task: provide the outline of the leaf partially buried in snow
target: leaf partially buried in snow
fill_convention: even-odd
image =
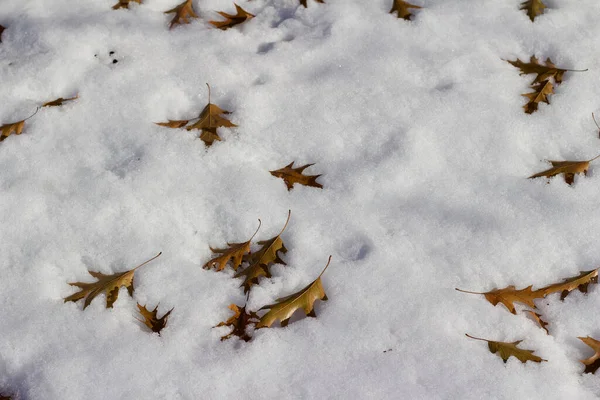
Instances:
[[[113,6],[112,9],[116,10],[121,8],[128,9],[129,7],[129,3],[135,2],[136,3],[141,4],[142,0],[119,0],[118,3]]]
[[[137,306],[141,315],[145,319],[139,321],[143,323],[150,329],[160,335],[161,330],[166,327],[170,313],[172,312],[174,308],[165,313],[161,318],[158,318],[157,311],[158,305],[151,311],[146,308],[146,306],[141,306],[138,302]]]
[[[229,262],[235,272],[241,265],[245,254],[250,253],[250,245],[252,240],[260,228],[261,223],[259,219],[259,227],[248,241],[239,243],[227,243],[228,247],[222,249],[209,247],[211,251],[219,255],[210,260],[203,265],[204,270],[213,268],[217,271],[221,271],[225,269],[226,266]]]
[[[327,297],[322,285],[321,277],[329,265],[331,260],[331,255],[327,264],[317,279],[299,291],[288,296],[278,299],[276,303],[264,306],[259,310],[268,309],[270,310],[262,316],[256,328],[270,327],[275,321],[279,320],[282,327],[287,326],[290,318],[297,309],[302,309],[307,316],[316,317],[314,309],[314,303],[318,300],[326,301]]]
[[[570,292],[576,289],[583,293],[587,293],[589,283],[598,284],[598,269],[589,271],[581,271],[580,274],[574,277],[564,279],[563,282],[556,283],[545,287],[540,290],[545,292],[546,295],[554,293],[561,293],[560,299],[563,300],[570,294]]]
[[[98,281],[91,283],[77,282],[73,283],[69,283],[69,285],[78,287],[82,290],[65,298],[64,302],[72,301],[75,302],[81,299],[85,299],[83,309],[89,305],[95,297],[104,292],[106,295],[106,308],[111,308],[118,297],[120,287],[126,287],[130,296],[133,296],[134,288],[133,284],[134,274],[137,269],[145,265],[162,254],[162,252],[134,268],[128,271],[111,275],[106,275],[99,272],[87,271]]]
[[[523,341],[522,340],[511,342],[505,342],[493,341],[476,337],[466,334],[467,337],[477,340],[485,341],[488,343],[488,347],[491,353],[497,354],[506,363],[508,359],[512,356],[524,363],[528,361],[538,362],[547,361],[533,354],[534,350],[521,349],[516,346]]]
[[[214,327],[218,327],[227,326],[232,328],[230,333],[221,337],[221,341],[227,340],[234,335],[245,341],[251,341],[251,336],[247,333],[247,328],[251,325],[256,324],[259,320],[258,315],[253,311],[248,312],[245,305],[241,308],[235,304],[231,304],[228,308],[235,313],[226,321],[220,323]]]
[[[592,348],[595,353],[590,357],[584,360],[580,360],[586,367],[583,373],[590,373],[594,374],[600,366],[600,341],[599,341],[588,336],[586,337],[577,337],[590,347]]]
[[[554,94],[553,84],[548,80],[532,85],[533,92],[522,94],[522,96],[527,98],[528,102],[523,106],[525,113],[530,114],[538,110],[540,103],[544,103],[549,104],[548,96]]]
[[[482,294],[493,305],[495,306],[501,302],[511,313],[516,314],[514,303],[520,303],[535,309],[536,307],[534,300],[545,297],[545,290],[532,290],[532,285],[531,285],[523,289],[518,290],[512,285],[502,289],[497,289],[487,292],[475,292],[467,291],[456,288],[456,290],[464,293],[475,294]]]
[[[397,17],[402,18],[406,20],[410,20],[410,18],[414,15],[408,10],[413,9],[421,9],[422,7],[414,5],[402,0],[393,0],[393,4],[391,9],[389,13],[392,14],[397,11]]]
[[[171,29],[176,25],[184,24],[188,24],[193,19],[198,17],[193,8],[192,0],[186,0],[174,8],[164,12],[166,14],[173,13],[175,14],[169,25],[169,29]]]
[[[228,29],[234,26],[242,23],[254,17],[254,15],[246,11],[241,7],[235,3],[234,3],[236,10],[236,14],[230,14],[223,12],[216,12],[226,19],[223,21],[210,21],[208,22],[217,28],[224,30]]]
[[[570,185],[574,182],[574,175],[582,173],[586,175],[589,168],[589,164],[600,156],[600,155],[586,161],[556,161],[548,160],[548,162],[552,164],[552,168],[543,171],[530,176],[529,179],[541,177],[545,177],[549,178],[557,175],[562,174],[566,183]]]
[[[550,333],[549,332],[547,328],[548,324],[547,322],[543,320],[541,315],[530,310],[524,310],[541,328],[545,330],[548,335]]]
[[[533,22],[535,18],[543,13],[546,7],[542,0],[525,0],[521,5],[520,9],[525,10],[528,16],[531,20]]]
[[[291,190],[296,183],[303,185],[308,186],[319,188],[323,188],[323,186],[315,180],[322,175],[303,175],[303,170],[315,164],[308,164],[295,168],[293,168],[294,161],[286,166],[280,169],[269,172],[274,176],[283,179],[288,189]]]
[[[66,102],[72,101],[78,99],[78,96],[75,96],[71,98],[62,98],[62,97],[52,101],[47,102],[42,105],[42,107],[48,107],[61,106]]]

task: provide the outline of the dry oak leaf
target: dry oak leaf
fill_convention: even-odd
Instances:
[[[161,318],[158,318],[157,313],[158,305],[151,311],[146,308],[146,306],[141,306],[138,302],[137,307],[144,320],[138,319],[138,321],[142,322],[150,329],[160,335],[161,330],[166,327],[170,313],[172,312],[174,308],[165,313]]]
[[[552,168],[546,170],[535,174],[527,178],[530,179],[541,177],[545,177],[549,178],[559,174],[563,174],[565,182],[570,185],[574,182],[574,175],[582,173],[586,175],[589,168],[589,163],[600,157],[600,155],[586,161],[558,161],[548,160],[548,162],[552,164]]]
[[[300,0],[300,4],[304,6],[306,9],[307,7],[307,0]],[[315,2],[323,4],[325,3],[324,0],[315,0]]]
[[[241,7],[235,3],[236,10],[236,14],[230,14],[223,12],[216,12],[226,19],[223,21],[210,21],[208,22],[217,28],[224,30],[228,29],[234,26],[242,23],[254,17],[254,15],[246,11]]]
[[[220,255],[210,260],[203,265],[204,270],[214,268],[218,271],[222,271],[228,263],[230,263],[235,272],[241,265],[245,254],[250,253],[250,247],[251,241],[259,230],[262,222],[259,219],[259,225],[256,231],[248,241],[240,243],[226,243],[230,247],[223,249],[217,249],[209,247],[212,252]]]
[[[316,317],[314,309],[314,303],[318,300],[326,301],[328,299],[322,286],[321,277],[328,267],[331,260],[330,256],[327,264],[317,279],[299,291],[288,296],[278,299],[276,303],[264,306],[259,310],[268,309],[270,310],[262,316],[255,328],[270,327],[275,321],[279,320],[282,327],[287,326],[290,318],[297,309],[302,309],[307,316]]]
[[[524,94],[521,95],[529,99],[529,101],[523,106],[525,113],[530,114],[538,110],[539,103],[543,103],[550,104],[548,99],[548,95],[554,94],[553,84],[548,80],[532,85],[533,92]]]
[[[531,316],[531,317],[541,328],[545,330],[548,335],[550,333],[549,332],[547,328],[548,324],[547,322],[543,320],[541,315],[530,310],[524,310],[527,314]]]
[[[525,10],[527,14],[533,23],[535,18],[543,13],[546,7],[542,0],[525,0],[521,5],[520,10]]]
[[[130,296],[133,296],[134,288],[133,284],[134,274],[137,269],[141,267],[160,256],[162,252],[134,268],[128,271],[111,275],[106,275],[99,272],[87,271],[95,278],[99,281],[90,283],[79,282],[69,283],[69,285],[78,287],[83,290],[64,298],[64,302],[72,301],[75,302],[81,299],[85,298],[83,309],[85,310],[96,296],[103,292],[106,294],[106,308],[111,308],[118,297],[120,287],[125,286]]]
[[[297,183],[302,185],[320,188],[323,188],[323,186],[315,180],[322,175],[303,175],[303,170],[315,164],[308,164],[295,168],[293,168],[294,161],[286,166],[280,169],[272,171],[268,171],[274,176],[283,179],[289,191],[292,189],[294,184]]]
[[[71,101],[78,99],[78,95],[74,96],[76,97],[68,98],[62,98],[62,97],[52,101],[47,102],[42,105],[42,107],[46,107],[61,106],[66,102]]]
[[[533,84],[542,82],[554,77],[556,84],[562,83],[563,76],[566,71],[581,72],[587,70],[574,70],[557,68],[550,58],[546,58],[546,65],[540,64],[538,59],[534,56],[530,56],[530,63],[526,63],[518,59],[514,61],[506,60],[507,62],[521,70],[520,75],[532,74],[536,74],[536,77],[532,83]]]
[[[163,122],[155,123],[155,124],[166,127],[173,128],[179,128],[183,127],[188,124],[189,120],[168,120],[168,122]]]
[[[24,127],[25,120],[24,120],[16,122],[7,124],[0,126],[0,142],[7,138],[9,136],[13,133],[19,136],[22,132]]]
[[[408,9],[421,9],[422,7],[411,4],[402,0],[392,0],[394,1],[391,9],[389,13],[392,14],[397,11],[397,17],[402,18],[406,20],[410,20],[413,15]]]
[[[193,8],[192,0],[186,0],[174,8],[164,12],[166,14],[173,13],[175,14],[169,25],[169,29],[172,29],[175,25],[184,24],[188,24],[193,19],[198,17]]]
[[[589,271],[580,271],[580,274],[574,277],[564,279],[563,282],[550,285],[539,290],[544,291],[545,295],[560,292],[561,294],[560,300],[564,300],[570,293],[570,292],[576,289],[583,293],[587,293],[589,283],[598,284],[598,269]]]
[[[262,246],[259,250],[251,254],[244,256],[244,261],[247,261],[250,265],[240,272],[234,275],[234,278],[245,278],[241,285],[244,289],[244,292],[247,293],[253,285],[258,284],[258,280],[262,276],[269,278],[271,276],[269,268],[272,264],[278,264],[287,265],[278,255],[279,252],[288,253],[281,237],[289,222],[291,215],[291,210],[290,210],[285,224],[279,234],[272,238],[264,241],[259,241],[258,244]]]
[[[496,354],[503,359],[504,363],[512,356],[518,359],[523,363],[530,361],[536,362],[547,361],[533,354],[534,350],[521,349],[516,346],[523,341],[519,340],[514,342],[505,342],[493,341],[476,337],[466,334],[467,337],[477,340],[487,341],[490,352]]]
[[[245,305],[241,308],[235,304],[231,304],[229,307],[234,313],[234,315],[224,322],[220,323],[214,327],[218,327],[227,326],[232,327],[232,331],[228,334],[221,337],[221,341],[227,340],[234,335],[247,342],[251,340],[251,336],[247,332],[247,327],[258,322],[260,317],[254,312],[247,312]]]
[[[534,309],[537,309],[534,301],[536,299],[545,297],[545,290],[537,290],[533,291],[531,285],[523,289],[516,290],[514,285],[512,285],[502,289],[497,289],[487,292],[475,292],[467,291],[456,288],[456,290],[464,293],[475,294],[482,294],[491,304],[495,306],[499,303],[502,303],[512,314],[516,314],[516,310],[514,304],[515,302],[524,304]]]
[[[599,341],[588,336],[586,337],[577,337],[594,350],[595,354],[587,359],[580,360],[586,367],[583,373],[590,373],[594,374],[600,366],[600,341]]]
[[[115,10],[122,8],[128,9],[129,7],[129,3],[134,2],[140,4],[142,3],[142,0],[119,0],[118,3],[113,6],[112,9]]]

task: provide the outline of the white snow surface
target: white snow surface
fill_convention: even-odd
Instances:
[[[547,0],[548,9],[533,24],[519,7],[521,0],[412,0],[421,6],[410,23],[389,14],[391,0],[332,0],[300,6],[298,0],[257,0],[238,3],[257,17],[226,32],[212,28],[207,21],[221,18],[214,11],[234,12],[231,0],[193,1],[201,19],[168,30],[170,16],[162,13],[180,3],[176,0],[146,0],[125,10],[111,10],[116,0],[0,0],[0,25],[6,26],[0,46],[0,125],[28,117],[42,102],[78,94],[80,98],[61,107],[44,108],[26,122],[22,136],[11,136],[0,144],[0,391],[26,400],[143,399],[593,399],[600,397],[600,377],[584,373],[580,360],[594,354],[577,336],[600,337],[600,289],[591,285],[588,294],[574,292],[561,303],[557,294],[538,302],[551,336],[522,314],[512,315],[501,305],[494,307],[481,296],[458,293],[455,287],[482,292],[511,285],[542,287],[600,265],[600,161],[570,187],[561,178],[530,180],[525,178],[548,167],[544,159],[590,159],[600,151],[600,141],[590,113],[600,111],[598,0]],[[250,292],[248,308],[255,310],[314,281],[332,254],[332,262],[322,279],[329,301],[316,303],[317,318],[304,318],[300,310],[288,326],[257,330],[252,341],[219,340],[229,329],[212,327],[230,317],[229,303],[243,304],[245,296],[230,268],[219,273],[202,269],[213,248],[249,239],[261,218],[260,241],[278,234],[290,209],[293,215],[282,237],[289,250],[282,265]],[[83,312],[83,301],[64,303],[62,299],[77,291],[67,282],[94,282],[87,270],[111,274],[130,269],[161,251],[162,256],[136,272],[133,299],[123,287],[113,309],[106,309],[102,294]],[[527,60],[532,55],[581,72],[567,72],[550,103],[529,116],[521,109],[533,75],[523,76],[505,60]],[[157,126],[153,122],[195,117],[207,102],[206,82],[212,86],[212,102],[229,111],[237,128],[219,130],[224,140],[207,149],[194,132]],[[466,338],[464,333],[499,341],[517,341],[548,361],[539,364],[510,358],[506,364],[481,342]],[[297,185],[289,193],[282,181],[268,173],[291,163],[316,163],[305,172],[321,175],[322,190]],[[136,321],[136,302],[166,311],[174,307],[168,326],[158,336]]]

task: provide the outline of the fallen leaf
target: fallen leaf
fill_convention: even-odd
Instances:
[[[533,291],[531,285],[523,289],[516,290],[514,285],[512,285],[502,289],[495,289],[491,291],[482,293],[467,291],[456,288],[455,290],[465,293],[474,294],[482,294],[491,304],[495,306],[499,303],[502,303],[511,313],[516,314],[514,302],[524,304],[536,310],[535,299],[546,297],[544,290],[537,290]]]
[[[25,120],[24,120],[16,122],[7,124],[0,126],[0,142],[4,140],[13,133],[19,136],[22,132],[24,127]]]
[[[234,335],[247,342],[251,340],[251,336],[247,332],[247,327],[258,322],[259,318],[257,314],[251,311],[249,312],[246,311],[246,305],[240,308],[236,304],[232,304],[228,307],[234,312],[234,315],[224,322],[220,323],[214,327],[231,326],[233,330],[228,334],[221,337],[221,341],[227,340]]]
[[[421,9],[422,7],[414,5],[402,0],[393,0],[393,4],[391,9],[389,13],[392,14],[397,11],[397,17],[402,18],[406,20],[410,20],[413,15],[408,9]]]
[[[118,3],[113,6],[112,9],[116,10],[122,8],[128,9],[129,7],[129,3],[134,2],[140,4],[141,4],[142,0],[118,0]]]
[[[170,313],[175,309],[173,308],[166,313],[160,318],[158,318],[157,314],[158,304],[151,312],[145,306],[141,306],[138,302],[137,306],[141,315],[143,316],[144,320],[137,319],[143,323],[154,332],[158,333],[160,335],[161,330],[166,327]]]
[[[307,0],[300,0],[300,4],[304,6],[306,9],[307,7]],[[324,0],[315,0],[315,2],[323,4],[324,2],[325,4]]]
[[[190,23],[191,19],[198,18],[198,16],[195,12],[193,8],[192,0],[186,0],[174,8],[164,12],[166,14],[173,13],[175,14],[173,18],[170,23],[169,29],[172,29],[175,25],[186,24]]]
[[[234,2],[236,9],[236,14],[230,14],[223,12],[216,12],[226,19],[223,21],[209,21],[209,23],[220,29],[225,30],[242,23],[254,17],[254,15],[246,11]]]
[[[186,127],[187,130],[199,129],[201,132],[200,139],[203,140],[206,146],[210,147],[213,143],[216,140],[220,141],[221,139],[217,133],[216,129],[220,127],[235,127],[237,126],[221,115],[226,115],[231,113],[211,103],[211,92],[210,87],[207,83],[209,93],[208,98],[208,103],[198,117],[198,121],[193,124]]]
[[[69,283],[69,285],[78,287],[82,290],[65,298],[64,302],[72,301],[74,302],[85,298],[83,310],[87,307],[97,295],[103,292],[106,294],[106,308],[112,308],[113,304],[118,299],[119,290],[122,286],[126,287],[130,296],[133,296],[134,289],[133,282],[135,271],[146,264],[155,259],[163,253],[161,252],[154,257],[148,260],[134,268],[128,271],[111,275],[106,275],[99,272],[87,271],[99,281],[91,283],[76,282],[74,283]]]
[[[512,356],[518,359],[522,362],[531,361],[535,362],[548,361],[533,354],[534,350],[521,349],[516,346],[523,341],[519,340],[514,342],[500,342],[479,338],[466,334],[467,337],[477,340],[487,341],[490,352],[496,354],[503,359],[504,363]]]
[[[590,373],[594,374],[600,366],[600,341],[599,341],[588,336],[586,337],[577,337],[594,350],[594,355],[586,359],[580,360],[586,367],[583,373]]]
[[[262,246],[258,251],[245,256],[244,261],[247,261],[250,265],[240,272],[234,275],[234,278],[239,278],[243,276],[244,280],[241,285],[246,293],[250,290],[251,286],[257,284],[260,277],[271,277],[269,267],[273,264],[278,264],[287,265],[278,255],[279,252],[286,253],[287,251],[281,237],[289,222],[291,215],[291,211],[288,211],[288,216],[285,224],[279,234],[272,238],[264,241],[259,241],[258,244]]]
[[[577,70],[572,70],[557,68],[550,58],[546,58],[546,65],[540,64],[538,59],[534,56],[530,56],[530,63],[526,63],[518,59],[516,61],[506,60],[507,62],[521,70],[520,75],[532,74],[536,74],[536,77],[532,83],[533,84],[542,82],[553,78],[557,84],[562,83],[563,74],[567,71],[573,71],[582,72]]]
[[[550,104],[548,98],[549,95],[554,94],[553,84],[548,80],[547,80],[531,86],[534,91],[530,93],[522,94],[522,95],[530,100],[523,106],[525,113],[530,114],[538,110],[539,103],[543,103]]]
[[[62,98],[62,97],[52,101],[44,103],[42,106],[43,107],[61,106],[65,103],[64,102],[72,101],[78,99],[78,96],[74,96],[76,97],[68,98]]]
[[[580,271],[580,274],[574,277],[564,279],[563,282],[550,285],[541,289],[546,295],[559,292],[561,293],[560,299],[563,300],[567,297],[570,292],[576,289],[583,293],[587,293],[588,286],[590,283],[594,284],[598,283],[598,269],[588,271]]]
[[[547,328],[548,324],[546,321],[542,320],[542,316],[541,315],[530,310],[524,310],[525,312],[529,314],[534,321],[543,329],[545,330],[548,335],[549,333],[549,332]]]
[[[322,175],[302,175],[303,170],[315,164],[307,164],[301,167],[293,168],[294,161],[286,166],[280,169],[272,171],[268,171],[274,176],[283,179],[289,191],[292,189],[294,184],[297,183],[302,185],[320,188],[324,187],[319,183],[315,180]]]
[[[589,163],[600,157],[599,155],[587,161],[558,161],[548,160],[548,162],[552,164],[552,168],[551,168],[528,177],[530,179],[541,177],[545,177],[549,178],[559,174],[563,174],[565,182],[570,185],[574,182],[574,175],[582,173],[586,175],[589,168]]]
[[[270,310],[262,316],[255,328],[270,327],[275,321],[279,320],[282,327],[287,326],[290,318],[297,309],[302,309],[307,316],[316,317],[314,309],[314,304],[316,300],[320,300],[327,301],[327,297],[322,286],[321,277],[328,267],[331,260],[331,255],[327,264],[317,279],[299,291],[288,296],[278,299],[276,303],[264,306],[259,310],[268,309]]]
[[[525,10],[527,14],[533,23],[535,18],[543,13],[546,7],[542,0],[525,0],[521,5],[520,10]]]
[[[224,269],[228,263],[230,263],[235,272],[241,265],[245,254],[250,253],[250,247],[251,241],[259,230],[262,222],[259,219],[259,225],[256,231],[248,241],[240,243],[226,243],[230,247],[222,249],[216,249],[209,247],[212,252],[220,255],[210,260],[203,265],[204,270],[205,269],[215,268],[217,272]]]
[[[189,121],[190,120],[168,120],[168,122],[163,122],[155,123],[155,124],[166,127],[173,128],[180,128],[186,125]]]

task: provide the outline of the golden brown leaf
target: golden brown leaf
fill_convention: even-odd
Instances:
[[[590,283],[594,284],[598,283],[598,269],[588,271],[580,271],[580,274],[574,277],[564,279],[563,282],[558,283],[547,286],[539,290],[546,292],[545,295],[560,292],[561,294],[560,300],[564,300],[570,292],[576,289],[583,293],[587,293],[588,286]]]
[[[246,11],[234,2],[236,9],[236,14],[230,14],[223,12],[216,12],[226,19],[223,21],[209,21],[209,23],[220,29],[225,30],[242,23],[254,17],[254,15]]]
[[[301,167],[293,168],[294,161],[286,166],[280,169],[272,171],[268,171],[274,176],[283,179],[289,191],[292,189],[295,183],[313,187],[322,188],[324,187],[319,183],[315,180],[322,175],[302,175],[303,170],[315,164],[307,164]]]
[[[406,20],[410,20],[413,15],[408,9],[421,9],[422,7],[414,5],[402,0],[393,0],[393,4],[391,9],[389,13],[392,14],[397,11],[397,17],[402,18]]]
[[[64,102],[72,101],[78,99],[78,95],[74,96],[76,97],[68,98],[62,98],[62,97],[55,100],[44,103],[42,106],[43,107],[61,106],[65,103]]]
[[[599,341],[588,336],[586,337],[577,337],[594,350],[594,355],[586,359],[580,360],[586,367],[583,373],[590,373],[594,374],[600,366],[600,341]]]
[[[536,362],[547,361],[533,354],[534,350],[521,349],[516,346],[523,341],[519,340],[514,342],[505,342],[493,341],[476,337],[466,334],[467,337],[477,340],[487,341],[490,352],[496,354],[503,359],[504,363],[512,356],[518,359],[523,363],[530,361]]]
[[[281,237],[289,222],[291,215],[291,211],[288,211],[288,216],[284,226],[278,235],[268,240],[258,242],[262,247],[256,252],[245,256],[244,261],[247,261],[250,265],[242,271],[233,276],[236,278],[243,277],[244,279],[241,285],[246,293],[250,290],[251,286],[258,283],[259,278],[263,276],[268,278],[270,275],[269,267],[273,264],[278,264],[287,265],[279,256],[278,252],[286,253],[287,251]]]
[[[141,4],[142,2],[142,0],[118,0],[118,3],[113,6],[112,9],[116,10],[122,8],[128,9],[129,7],[129,3],[134,2]]]
[[[184,24],[188,24],[193,19],[198,17],[193,8],[192,0],[185,0],[174,8],[164,12],[166,14],[173,13],[175,14],[173,18],[170,23],[169,29],[172,29],[175,25]]]
[[[600,155],[586,161],[558,161],[548,160],[548,162],[552,164],[552,168],[551,168],[528,177],[530,179],[541,177],[546,177],[550,178],[559,174],[563,174],[565,182],[570,185],[574,182],[574,175],[582,173],[587,176],[587,171],[589,168],[589,163],[598,158]]]
[[[220,127],[235,127],[237,126],[221,115],[224,114],[230,114],[230,112],[222,109],[214,104],[210,103],[211,95],[210,86],[207,84],[209,92],[208,103],[200,114],[197,122],[186,127],[187,130],[199,129],[201,132],[200,138],[209,148],[215,140],[221,141],[216,129]]]
[[[525,113],[530,114],[538,110],[539,103],[544,102],[542,103],[550,104],[548,99],[548,95],[554,94],[553,84],[548,80],[532,85],[533,92],[524,94],[521,95],[529,99],[529,101],[523,106]]]
[[[143,316],[144,320],[137,319],[143,323],[154,332],[158,333],[160,335],[161,330],[166,327],[170,313],[172,312],[174,308],[165,313],[160,319],[157,315],[158,304],[151,312],[145,306],[141,306],[138,302],[137,306],[141,315]]]
[[[168,120],[168,122],[163,122],[155,123],[155,124],[166,127],[173,128],[180,128],[186,125],[189,121],[190,120]]]
[[[515,61],[506,60],[507,62],[521,70],[520,75],[532,74],[536,74],[536,77],[532,83],[533,84],[538,83],[554,78],[556,84],[562,83],[563,74],[567,71],[576,71],[558,68],[553,63],[550,58],[547,58],[546,65],[540,64],[539,60],[535,56],[531,56],[529,64],[518,59]]]
[[[203,265],[203,269],[208,269],[215,268],[217,272],[224,269],[228,263],[230,263],[235,272],[241,265],[245,254],[250,253],[250,245],[252,240],[260,228],[261,222],[259,219],[259,225],[256,231],[248,241],[240,243],[226,243],[230,247],[223,249],[216,249],[209,247],[213,253],[221,254],[220,255],[210,260]]]
[[[20,135],[23,131],[25,119],[17,122],[6,124],[0,126],[0,142],[7,138],[9,136],[13,133],[17,135]]]
[[[525,0],[521,5],[520,10],[525,10],[527,14],[533,23],[535,18],[543,13],[546,7],[542,0]]]
[[[270,327],[275,321],[279,320],[282,327],[287,326],[290,318],[297,309],[302,309],[307,316],[316,317],[314,309],[314,304],[316,300],[320,300],[327,301],[327,297],[322,286],[321,277],[329,265],[331,260],[331,255],[327,264],[317,279],[299,291],[288,296],[278,299],[276,303],[264,306],[259,310],[268,309],[270,310],[262,316],[255,328]]]
[[[306,9],[307,7],[307,0],[300,0],[300,4],[304,6]],[[324,0],[315,0],[315,2],[323,4],[324,2],[325,4]]]
[[[516,314],[514,303],[519,303],[524,304],[534,309],[536,308],[534,301],[536,299],[545,297],[545,292],[542,290],[537,290],[533,291],[531,285],[523,289],[516,290],[514,285],[512,285],[502,289],[495,289],[491,291],[482,293],[467,291],[456,288],[456,290],[464,293],[475,294],[482,294],[491,304],[495,306],[499,303],[502,303],[511,313]]]
[[[99,281],[91,283],[78,282],[68,284],[78,287],[82,290],[65,298],[64,302],[72,301],[75,302],[81,299],[85,298],[83,310],[87,307],[96,296],[103,292],[106,294],[106,308],[111,308],[118,297],[120,287],[125,286],[130,296],[133,296],[134,289],[133,282],[135,271],[146,264],[155,259],[163,253],[161,252],[154,257],[148,260],[134,268],[128,271],[111,275],[106,275],[99,272],[87,271]]]
[[[231,304],[229,307],[235,314],[226,321],[222,322],[215,326],[216,327],[228,326],[232,327],[232,331],[228,334],[221,337],[221,341],[227,340],[234,335],[247,342],[251,340],[251,336],[247,332],[247,328],[249,325],[256,324],[259,320],[258,316],[254,311],[247,312],[245,304],[241,309],[235,304]]]
[[[533,320],[543,329],[545,330],[548,335],[550,333],[549,332],[547,328],[548,324],[546,321],[542,320],[542,316],[541,315],[530,310],[523,310],[530,315]]]

